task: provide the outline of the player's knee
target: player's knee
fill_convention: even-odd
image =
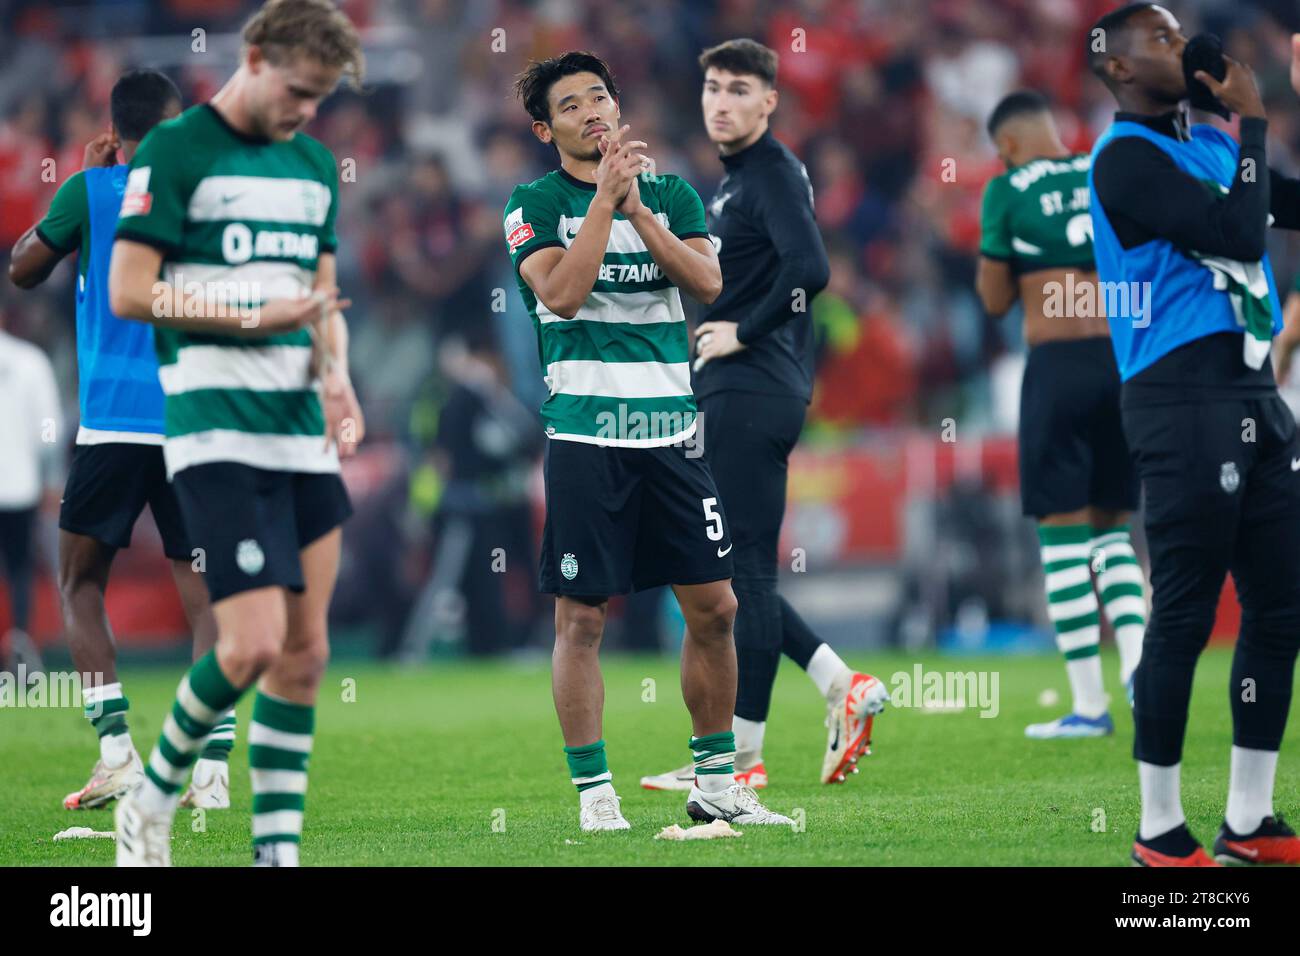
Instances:
[[[1294,658],[1300,645],[1300,610],[1287,607],[1257,609],[1243,608],[1238,645],[1255,653],[1279,659]]]
[[[557,609],[556,633],[557,643],[570,647],[593,648],[599,644],[604,629],[607,605],[593,605],[567,600],[562,608]]]
[[[320,685],[329,662],[330,654],[323,627],[319,635],[313,635],[313,639],[305,643],[297,644],[285,652],[279,669],[284,679],[304,688],[313,690]]]
[[[720,594],[692,610],[689,621],[691,634],[702,638],[712,639],[731,638],[738,606],[738,600],[729,586]]]
[[[246,686],[273,665],[283,652],[285,641],[284,622],[268,621],[247,622],[238,632],[220,635],[218,639],[218,656],[223,670],[236,686]]]
[[[1199,603],[1160,608],[1152,614],[1143,643],[1143,657],[1148,656],[1148,648],[1153,656],[1198,656],[1207,644],[1215,622],[1215,605]]]
[[[71,614],[75,605],[89,597],[97,598],[102,604],[105,588],[104,575],[97,569],[84,562],[67,561],[60,563],[58,571],[58,586],[65,617]]]

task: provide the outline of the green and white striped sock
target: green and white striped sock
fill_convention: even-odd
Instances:
[[[1107,710],[1107,702],[1103,689],[1099,652],[1100,622],[1097,600],[1093,590],[1089,566],[1091,530],[1088,525],[1040,526],[1038,532],[1045,575],[1049,617],[1055,628],[1058,648],[1064,656],[1073,699],[1073,712],[1088,717],[1098,717]]]
[[[734,732],[728,731],[690,739],[689,745],[693,754],[697,786],[704,792],[720,792],[734,785],[735,739]]]
[[[235,705],[244,691],[231,684],[219,667],[214,650],[196,662],[181,681],[171,710],[164,722],[162,733],[145,769],[145,780],[136,796],[147,812],[173,812],[179,799],[179,792],[205,739],[227,710]]]
[[[256,694],[248,737],[253,799],[253,840],[255,861],[272,860],[278,865],[296,865],[302,828],[308,777],[308,762],[313,743],[314,723],[314,707],[287,701],[260,691]]]
[[[1128,525],[1094,532],[1091,542],[1092,560],[1105,613],[1114,630],[1120,658],[1120,682],[1125,683],[1136,668],[1140,659],[1146,624],[1147,606],[1144,588],[1144,575],[1132,546]]]
[[[200,759],[227,762],[235,741],[237,720],[233,706],[222,714],[220,719],[204,742],[203,748],[200,754]]]
[[[107,767],[121,767],[130,757],[133,747],[129,733],[126,715],[129,709],[129,700],[124,696],[121,683],[114,683],[82,688],[82,692],[85,715],[99,737],[101,759]]]
[[[612,775],[608,769],[604,740],[600,739],[591,744],[564,748],[572,782],[581,794],[603,785],[608,785],[612,788]]]

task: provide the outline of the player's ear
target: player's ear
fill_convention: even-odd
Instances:
[[[539,141],[545,144],[551,144],[552,132],[550,126],[545,122],[536,119],[532,124],[532,130]]]
[[[767,110],[767,115],[771,115],[775,110],[779,102],[779,92],[774,88],[768,90],[765,97]]]
[[[1122,58],[1113,55],[1106,58],[1103,68],[1108,78],[1115,84],[1122,85],[1131,82],[1132,74],[1127,63]]]

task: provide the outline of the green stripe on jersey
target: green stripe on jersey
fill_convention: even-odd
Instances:
[[[165,412],[167,435],[174,437],[219,429],[242,432],[252,435],[324,435],[324,421],[319,398],[312,390],[263,392],[235,389],[201,389],[167,397]]]
[[[606,323],[576,319],[547,328],[550,334],[544,340],[543,366],[560,361],[591,360],[609,362],[638,362],[683,363],[690,359],[689,343],[675,323],[634,324],[630,323]]]

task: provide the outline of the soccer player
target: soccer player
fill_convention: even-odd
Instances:
[[[1243,610],[1229,690],[1233,732],[1226,816],[1213,846],[1217,860],[1236,863],[1300,863],[1300,840],[1274,811],[1273,793],[1278,754],[1291,702],[1295,660],[1300,644],[1300,579],[1293,560],[1300,546],[1300,437],[1267,363],[1271,339],[1280,327],[1279,299],[1265,245],[1269,214],[1284,228],[1300,228],[1300,183],[1271,173],[1266,165],[1266,115],[1250,70],[1229,58],[1224,82],[1197,73],[1225,108],[1240,115],[1240,143],[1208,124],[1189,125],[1179,104],[1190,95],[1181,60],[1187,42],[1171,12],[1154,4],[1134,4],[1099,19],[1088,39],[1091,68],[1115,97],[1121,110],[1094,146],[1090,179],[1094,248],[1100,281],[1128,291],[1129,308],[1113,310],[1108,317],[1121,379],[1123,425],[1144,486],[1154,603],[1135,680],[1135,747],[1141,794],[1141,818],[1132,858],[1145,866],[1215,866],[1187,827],[1180,799],[1180,766],[1195,664],[1210,634],[1225,573],[1231,570]]]
[[[707,134],[718,148],[726,173],[708,207],[708,232],[717,239],[724,292],[706,308],[696,334],[696,392],[705,454],[727,509],[734,542],[738,684],[734,721],[737,779],[759,789],[768,783],[762,748],[773,687],[782,651],[806,671],[827,702],[828,737],[821,773],[822,783],[842,782],[869,747],[873,719],[888,698],[885,686],[873,676],[852,671],[828,644],[820,640],[776,589],[778,540],[785,507],[788,458],[798,440],[812,392],[813,350],[810,303],[828,281],[828,261],[814,217],[812,190],[804,165],[770,133],[769,118],[777,105],[778,54],[753,40],[737,39],[704,51],[698,59],[704,74],[702,109]],[[644,788],[673,790],[690,786],[690,767],[641,779]]]
[[[560,168],[513,191],[504,212],[505,233],[522,297],[533,319],[550,395],[541,410],[548,441],[545,456],[546,517],[539,576],[540,590],[556,595],[553,690],[572,781],[578,789],[582,830],[626,830],[608,766],[602,732],[603,686],[598,657],[609,595],[671,583],[686,621],[681,670],[683,697],[691,715],[694,782],[687,798],[687,813],[694,819],[756,824],[790,824],[790,819],[763,808],[753,791],[734,780],[736,660],[732,632],[736,603],[730,584],[733,542],[709,467],[695,450],[696,408],[690,385],[689,348],[680,290],[705,303],[717,299],[722,282],[699,196],[677,175],[650,176],[644,142],[623,139],[616,83],[604,61],[589,53],[571,52],[527,66],[514,86],[539,140],[556,147]]]
[[[150,327],[114,316],[108,304],[108,271],[116,222],[131,159],[146,133],[159,122],[180,114],[181,95],[169,77],[152,69],[125,73],[110,92],[111,129],[92,140],[85,150],[83,169],[69,177],[57,192],[45,217],[17,241],[8,270],[15,285],[30,289],[43,282],[66,255],[77,252],[76,308],[80,419],[75,452],[60,511],[59,582],[62,610],[74,667],[93,682],[83,688],[86,715],[99,736],[100,756],[85,786],[63,798],[67,809],[99,808],[139,784],[144,771],[128,731],[128,701],[116,673],[116,648],[105,611],[105,592],[116,551],[129,546],[134,524],[147,503],[153,514],[192,633],[195,659],[212,650],[217,634],[208,599],[163,462],[163,397]],[[209,810],[229,807],[228,758],[235,736],[234,710],[225,713],[205,744],[184,803]]]
[[[1049,614],[1066,667],[1074,705],[1068,716],[1026,727],[1026,736],[1038,739],[1094,737],[1113,733],[1099,655],[1099,608],[1090,570],[1095,571],[1102,605],[1115,633],[1120,658],[1119,683],[1128,690],[1140,656],[1147,612],[1143,576],[1132,547],[1127,521],[1138,502],[1139,482],[1120,422],[1118,373],[1103,308],[1098,307],[1087,179],[1091,156],[1070,153],[1061,140],[1047,101],[1037,92],[1020,91],[1003,98],[989,118],[988,131],[1008,172],[990,181],[984,193],[977,290],[988,313],[1001,317],[1019,299],[1023,306],[1028,352],[1021,389],[1019,423],[1019,469],[1023,514],[1037,519]]]
[[[153,323],[165,403],[164,459],[193,545],[201,551],[218,631],[216,648],[200,659],[182,680],[139,789],[119,800],[116,815],[118,865],[170,865],[170,831],[180,786],[205,734],[256,683],[249,736],[255,865],[297,866],[317,691],[328,657],[327,612],[339,562],[340,526],[352,510],[339,475],[339,455],[351,452],[365,429],[348,376],[345,326],[334,280],[338,178],[334,157],[301,130],[344,73],[359,81],[364,62],[356,30],[329,0],[270,0],[244,25],[240,68],[212,99],[156,127],[139,146],[128,177],[110,269],[110,304],[117,314]]]

